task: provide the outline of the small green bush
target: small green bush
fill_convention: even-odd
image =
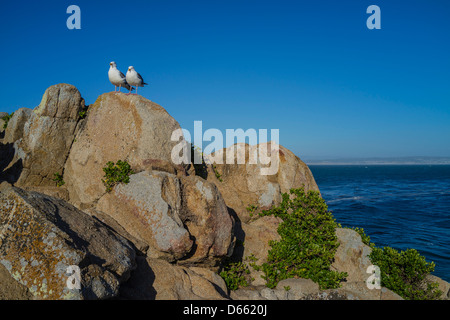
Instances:
[[[80,118],[80,119],[84,119],[87,115],[89,107],[89,105],[86,105],[86,107],[85,105],[81,111],[80,110],[78,114]]]
[[[362,237],[362,242],[372,248],[372,253],[368,256],[372,263],[380,268],[381,276],[381,285],[389,289],[398,294],[405,299],[412,300],[431,300],[438,299],[442,293],[438,288],[438,284],[430,282],[426,279],[428,275],[434,271],[435,266],[434,262],[428,263],[422,255],[416,249],[409,249],[405,251],[397,251],[396,249],[389,247],[378,248],[370,241],[370,237],[365,232],[363,228],[353,227],[351,229],[356,231]]]
[[[130,166],[126,161],[118,160],[116,164],[113,162],[109,161],[103,169],[104,173],[105,173],[104,178],[102,181],[106,188],[106,192],[110,192],[115,185],[119,183],[125,183],[125,184],[129,183],[129,177],[133,172]]]
[[[55,173],[54,176],[53,182],[54,180],[59,188],[60,187],[64,185],[65,183],[63,179],[63,176],[61,174],[57,173]]]
[[[252,204],[250,205],[246,208],[246,209],[250,216],[250,217],[254,217],[253,216],[257,210],[258,208],[258,206]]]
[[[433,262],[429,263],[426,261],[424,256],[420,255],[418,251],[414,249],[409,249],[405,251],[398,251],[390,247],[376,248],[374,247],[369,257],[372,263],[380,268],[381,274],[381,285],[395,292],[405,299],[412,300],[433,300],[438,299],[443,293],[438,289],[438,284],[430,282],[426,278],[430,273],[434,271],[435,265]]]
[[[247,278],[249,277],[250,271],[248,267],[245,263],[239,262],[234,262],[228,264],[223,270],[220,275],[224,280],[229,290],[236,290],[242,287],[248,286]]]
[[[81,110],[78,114],[81,119],[84,119],[86,117],[87,111],[85,110],[82,111]]]
[[[223,182],[222,176],[218,171],[215,165],[214,164],[212,165],[216,178],[221,182]]]
[[[335,288],[339,287],[341,281],[348,275],[344,272],[331,271],[330,267],[339,244],[335,232],[337,225],[325,202],[317,191],[311,191],[305,193],[304,188],[290,189],[290,194],[285,193],[281,204],[269,210],[264,211],[259,215],[272,215],[283,219],[278,228],[278,232],[281,237],[280,241],[273,241],[269,243],[272,247],[268,254],[268,262],[263,264],[261,268],[265,275],[266,285],[270,288],[274,288],[278,282],[284,279],[297,277],[302,278],[308,278],[318,283],[322,289]]]
[[[1,118],[4,122],[3,127],[3,129],[6,129],[8,125],[9,120],[11,119],[14,114],[14,112]]]

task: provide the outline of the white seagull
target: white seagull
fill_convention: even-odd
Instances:
[[[137,87],[136,88],[136,95],[137,93],[137,88],[140,87],[145,87],[143,86],[148,84],[144,82],[144,80],[140,74],[136,72],[133,66],[129,66],[126,76],[126,81],[127,81],[129,85]],[[131,94],[131,89],[130,92]]]
[[[125,75],[120,71],[117,68],[117,64],[113,61],[111,62],[110,63],[110,68],[108,72],[109,79],[111,83],[115,86],[115,91],[114,89],[115,93],[118,86],[119,88],[119,93],[121,89],[121,87],[123,87],[131,91],[133,88],[127,83]]]

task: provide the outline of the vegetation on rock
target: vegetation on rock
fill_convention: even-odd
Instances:
[[[133,172],[130,166],[126,161],[118,160],[116,164],[111,161],[107,162],[106,167],[103,168],[104,174],[105,172],[104,179],[105,180],[101,179],[106,188],[106,192],[110,192],[115,185],[119,183],[125,183],[125,184],[129,183],[129,177]]]
[[[220,273],[220,275],[224,280],[229,290],[236,290],[242,287],[245,287],[249,285],[247,278],[249,277],[250,271],[247,264],[240,262],[230,262]]]
[[[65,183],[63,179],[63,176],[61,174],[57,173],[55,173],[54,176],[53,182],[54,180],[59,188],[60,187],[64,185]]]
[[[438,288],[438,284],[427,280],[427,275],[434,271],[435,265],[433,262],[429,263],[426,261],[424,256],[420,255],[418,251],[414,249],[409,249],[405,251],[398,251],[390,247],[385,247],[381,248],[374,248],[369,257],[373,263],[379,267],[381,272],[381,285],[395,292],[405,299],[410,300],[432,300],[439,299],[442,293]]]
[[[290,189],[290,194],[286,193],[282,195],[283,199],[280,205],[264,211],[259,215],[272,215],[283,219],[278,228],[278,232],[281,237],[281,241],[272,241],[270,244],[272,248],[268,255],[268,261],[260,266],[265,275],[266,285],[270,288],[274,288],[282,280],[297,277],[310,279],[319,284],[322,289],[337,288],[342,280],[348,275],[344,272],[331,271],[330,267],[339,244],[335,231],[338,225],[318,192],[312,191],[305,193],[304,188]]]
[[[78,116],[81,118],[79,119],[84,119],[87,115],[88,110],[89,106],[85,106],[80,112],[79,110]]]
[[[351,228],[361,234],[362,242],[372,248],[372,253],[368,256],[372,263],[380,268],[381,276],[381,285],[391,290],[399,295],[403,298],[409,300],[432,300],[439,299],[442,293],[438,288],[438,284],[427,280],[427,276],[434,271],[435,265],[433,262],[429,263],[425,259],[416,249],[408,249],[404,251],[399,251],[393,248],[387,246],[382,248],[376,247],[374,243],[370,242],[370,237],[367,236],[363,228]]]
[[[223,182],[222,176],[218,171],[216,166],[214,165],[212,165],[213,167],[214,172],[217,179],[221,182]]]
[[[372,248],[376,247],[375,246],[375,244],[370,241],[370,237],[366,234],[363,228],[357,227],[353,227],[351,228],[347,228],[356,231],[361,237],[362,242],[366,245]]]
[[[3,129],[6,129],[9,121],[12,117],[14,114],[14,112],[12,112],[12,113],[1,118],[4,122],[3,127]]]
[[[254,217],[253,216],[258,209],[258,206],[254,205],[255,204],[251,204],[247,207],[246,208],[247,212],[249,213],[250,217]]]

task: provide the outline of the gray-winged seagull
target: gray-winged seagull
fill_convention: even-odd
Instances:
[[[120,71],[117,68],[117,64],[113,61],[111,62],[110,63],[110,68],[108,72],[109,79],[111,83],[115,86],[115,91],[114,89],[115,93],[118,86],[119,88],[119,93],[121,89],[121,87],[123,87],[131,91],[133,88],[128,84],[126,80],[126,76]]]
[[[127,81],[129,85],[137,87],[136,88],[136,95],[137,93],[137,88],[140,87],[145,87],[143,86],[148,84],[144,82],[144,80],[140,74],[136,72],[133,66],[129,66],[126,76],[126,81]],[[131,94],[131,89],[130,92]]]

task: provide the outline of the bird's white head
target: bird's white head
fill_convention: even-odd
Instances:
[[[111,63],[110,61],[110,66],[114,68],[116,67],[116,64],[113,60]]]
[[[128,69],[128,71],[134,71],[134,67],[133,66],[129,66]]]

